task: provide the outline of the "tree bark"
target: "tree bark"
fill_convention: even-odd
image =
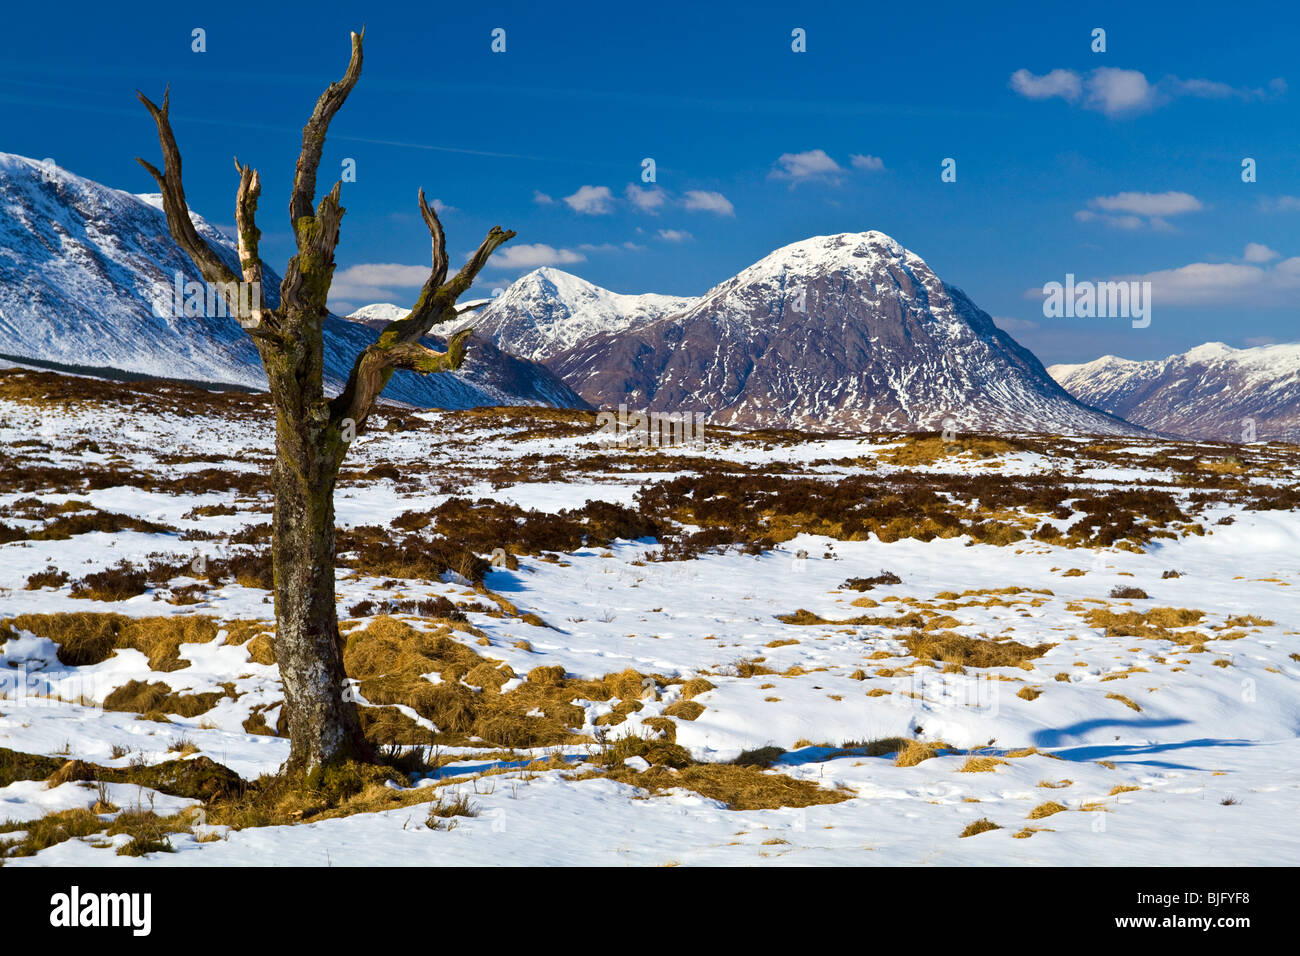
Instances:
[[[276,414],[276,455],[271,477],[275,497],[272,548],[276,626],[274,644],[285,696],[284,709],[290,733],[290,756],[283,771],[302,777],[346,761],[372,759],[355,703],[347,698],[334,586],[334,489],[351,436],[360,431],[395,369],[408,369],[426,374],[458,370],[464,358],[470,330],[453,335],[445,354],[419,344],[435,324],[456,317],[458,297],[468,290],[493,251],[516,234],[495,226],[451,281],[442,226],[420,189],[419,205],[432,239],[432,271],[409,315],[393,322],[357,358],[342,392],[330,401],[323,396],[322,335],[343,209],[340,181],[313,207],[317,173],[330,123],[361,75],[363,33],[352,33],[352,55],[345,76],[324,90],[305,128],[290,203],[290,221],[298,250],[285,268],[278,308],[268,309],[260,288],[264,273],[255,218],[261,186],[258,171],[235,162],[241,181],[235,198],[240,268],[245,283],[256,283],[256,300],[247,303],[237,294],[227,295],[234,313],[259,350]],[[162,172],[143,159],[138,160],[159,184],[170,232],[209,283],[234,291],[237,278],[192,225],[181,179],[181,158],[170,124],[168,95],[160,107],[138,93],[156,123],[165,164]]]
[[[272,471],[274,499],[272,548],[276,626],[274,645],[284,691],[284,711],[290,731],[291,749],[285,772],[302,776],[313,770],[351,760],[369,760],[373,755],[361,729],[356,705],[344,695],[345,676],[336,604],[334,562],[335,540],[334,492],[344,445],[331,430],[322,399],[309,387],[303,390],[301,369],[283,367],[285,356],[277,356],[267,365],[277,412],[276,456]]]

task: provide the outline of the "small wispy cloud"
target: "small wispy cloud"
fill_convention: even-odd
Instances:
[[[717,191],[690,190],[684,193],[682,204],[686,210],[710,212],[725,217],[734,216],[734,206],[724,195]]]
[[[422,286],[430,274],[430,265],[407,265],[392,263],[361,263],[335,272],[332,280],[329,297],[332,305],[340,301],[368,303],[395,301],[405,301],[411,298],[405,291]]]
[[[645,188],[632,184],[628,184],[624,192],[626,199],[635,207],[642,212],[655,213],[666,203],[668,197],[664,190],[657,187]]]
[[[583,185],[572,195],[564,197],[564,202],[575,212],[586,215],[603,215],[611,212],[613,203],[612,191],[606,186]]]
[[[1237,309],[1251,307],[1267,308],[1292,306],[1300,292],[1300,257],[1273,260],[1272,264],[1228,262],[1194,262],[1183,266],[1144,273],[1112,276],[1108,281],[1151,282],[1151,301],[1160,306],[1229,306]],[[1042,286],[1024,290],[1023,297],[1028,300],[1043,300]]]
[[[1242,257],[1245,262],[1252,263],[1264,263],[1279,258],[1281,254],[1261,243],[1250,242],[1246,244]]]
[[[779,156],[770,174],[772,178],[789,180],[795,183],[814,180],[836,180],[845,170],[821,148],[795,153],[785,153]]]
[[[530,269],[545,266],[565,265],[585,261],[586,256],[575,250],[554,247],[543,243],[513,245],[509,244],[501,247],[488,262],[495,269]]]
[[[553,197],[539,190],[534,190],[533,197],[533,202],[540,205],[553,205],[557,202]]]
[[[1263,88],[1235,87],[1222,82],[1196,78],[1185,80],[1171,74],[1153,83],[1142,71],[1101,66],[1085,74],[1065,69],[1054,69],[1045,74],[1037,75],[1024,68],[1014,71],[1009,80],[1009,87],[1023,97],[1034,100],[1057,98],[1112,117],[1126,117],[1149,111],[1179,98],[1224,99],[1236,98],[1245,101],[1255,101],[1275,98],[1287,92],[1287,82],[1282,78],[1276,78]]]
[[[1188,193],[1175,191],[1156,193],[1130,191],[1108,196],[1097,197],[1088,201],[1089,208],[1075,212],[1075,220],[1082,222],[1100,222],[1113,228],[1124,229],[1138,229],[1149,226],[1156,229],[1165,230],[1172,228],[1167,221],[1168,217],[1199,211],[1204,208],[1200,200]]]
[[[856,169],[860,169],[873,172],[884,171],[884,165],[883,158],[868,154],[852,154],[850,158],[851,166]]]
[[[684,230],[668,229],[660,229],[657,234],[661,239],[668,242],[677,243],[685,242],[690,240],[694,237],[690,233]]]

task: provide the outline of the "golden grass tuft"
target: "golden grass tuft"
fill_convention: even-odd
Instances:
[[[1199,623],[1205,617],[1205,612],[1198,610],[1167,607],[1160,607],[1142,611],[1127,611],[1116,613],[1107,608],[1093,608],[1083,611],[1082,617],[1090,627],[1102,629],[1108,637],[1134,637],[1169,640],[1181,644],[1193,644],[1205,642],[1206,637],[1198,633],[1188,633],[1183,630]]]
[[[1017,839],[1026,839],[1031,837],[1038,832],[1056,832],[1048,828],[1024,827],[1011,836]]]
[[[1011,640],[995,640],[984,637],[974,638],[951,631],[924,632],[917,631],[903,638],[910,654],[919,660],[929,660],[980,668],[1018,666],[1042,656],[1055,645],[1047,643],[1030,646]]]
[[[502,694],[503,687],[517,676],[509,665],[480,656],[472,647],[457,640],[450,621],[424,631],[408,621],[382,615],[349,632],[343,654],[347,675],[358,680],[362,696],[377,707],[362,708],[367,734],[376,743],[469,745],[479,741],[500,747],[517,748],[547,747],[589,741],[582,732],[586,719],[585,710],[574,701],[617,701],[612,714],[602,715],[600,726],[617,725],[641,707],[639,700],[655,687],[682,682],[629,669],[592,680],[568,677],[562,665],[544,665],[533,668],[521,684]],[[669,707],[663,721],[675,737],[675,725],[670,718],[695,719],[704,707],[684,699]],[[433,734],[396,710],[395,705],[407,706],[437,727]],[[692,688],[699,693],[713,686],[700,679]],[[428,677],[437,674],[438,684]]]
[[[912,767],[928,759],[942,755],[943,750],[951,749],[945,742],[931,742],[909,739],[905,743],[897,753],[894,764],[898,767]]]
[[[118,649],[137,649],[148,657],[151,670],[169,672],[189,667],[191,663],[179,657],[179,645],[187,643],[207,644],[217,637],[219,626],[215,618],[202,616],[148,617],[134,618],[112,613],[75,612],[54,614],[25,614],[10,618],[0,624],[27,631],[59,644],[58,657],[61,663],[71,666],[86,666],[104,662]]]
[[[1057,813],[1066,811],[1068,808],[1057,802],[1053,801],[1049,801],[1036,806],[1028,815],[1028,819],[1041,819]]]
[[[697,702],[688,700],[680,700],[663,709],[663,715],[689,721],[693,721],[705,712],[705,707]]]
[[[211,710],[225,694],[219,692],[187,693],[175,693],[165,682],[146,682],[132,680],[114,690],[104,698],[103,707],[106,711],[132,712],[148,716],[160,714],[173,714],[189,718],[194,717]]]
[[[970,755],[958,772],[964,773],[995,772],[998,765],[1007,765],[1007,760],[985,755]]]
[[[1135,702],[1127,696],[1115,693],[1108,693],[1106,697],[1120,702],[1135,711],[1141,712],[1141,707]]]
[[[981,818],[967,825],[960,834],[961,838],[971,837],[986,832],[1003,828],[986,818]]]
[[[758,810],[833,804],[852,799],[856,794],[845,790],[824,788],[811,781],[795,779],[776,771],[766,771],[753,766],[737,766],[729,764],[693,764],[680,769],[654,765],[647,771],[637,772],[625,767],[611,769],[599,774],[658,794],[676,788],[687,789],[724,804],[731,810]]]

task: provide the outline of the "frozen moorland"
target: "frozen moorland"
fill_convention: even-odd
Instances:
[[[1296,446],[1022,436],[840,436],[712,430],[691,444],[603,443],[594,413],[521,408],[419,413],[387,407],[351,451],[337,495],[339,614],[351,687],[370,735],[393,770],[338,795],[269,799],[266,780],[285,758],[266,555],[272,422],[264,397],[170,385],[113,383],[16,369],[0,372],[0,855],[3,865],[876,864],[1283,864],[1300,862],[1300,502]]]

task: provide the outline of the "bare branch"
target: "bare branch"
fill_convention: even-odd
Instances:
[[[338,240],[340,222],[345,210],[340,204],[342,182],[338,181],[317,207],[316,213],[305,225],[299,240],[300,252],[289,260],[281,286],[282,311],[311,313],[318,319],[324,319],[325,305],[334,268],[334,253]]]
[[[317,171],[321,158],[329,125],[333,117],[342,106],[358,80],[361,73],[363,31],[351,34],[352,52],[348,68],[343,78],[333,83],[321,94],[311,117],[304,128],[301,152],[296,166],[294,186],[290,202],[290,219],[301,250],[304,238],[299,229],[299,223],[303,218],[311,216],[315,195]]]
[[[251,330],[261,329],[273,315],[265,308],[265,296],[262,284],[264,268],[258,249],[261,234],[254,221],[261,188],[259,173],[248,166],[241,166],[236,158],[235,165],[241,177],[236,202],[236,224],[240,262],[244,280],[253,290],[251,314],[238,316],[242,325]]]
[[[435,351],[417,342],[388,345],[378,344],[367,347],[358,357],[343,391],[331,403],[331,418],[337,427],[349,419],[356,429],[360,429],[369,415],[375,402],[396,369],[403,369],[429,374],[458,370],[464,362],[472,329],[464,329],[451,336],[446,352]]]
[[[432,241],[432,271],[429,283],[435,288],[444,282],[449,265],[445,244],[445,234],[435,210],[426,202],[424,190],[420,188],[418,192],[418,199],[422,215],[431,235]]]
[[[517,234],[512,230],[502,230],[498,225],[492,228],[480,246],[452,280],[443,282],[446,271],[446,255],[442,250],[441,229],[435,214],[425,203],[422,189],[420,196],[422,211],[434,237],[435,262],[433,272],[423,288],[411,312],[405,317],[387,324],[380,336],[380,346],[387,346],[400,343],[418,342],[435,325],[455,317],[458,312],[456,301],[471,285],[494,251]],[[441,267],[439,256],[442,251]]]
[[[169,121],[169,88],[164,96],[162,106],[158,106],[137,90],[138,98],[151,114],[157,127],[164,160],[164,171],[160,172],[156,167],[142,158],[136,160],[150,173],[157,183],[163,198],[163,206],[171,235],[191,260],[208,283],[221,288],[237,281],[237,277],[197,232],[190,217],[182,182],[181,157]]]

